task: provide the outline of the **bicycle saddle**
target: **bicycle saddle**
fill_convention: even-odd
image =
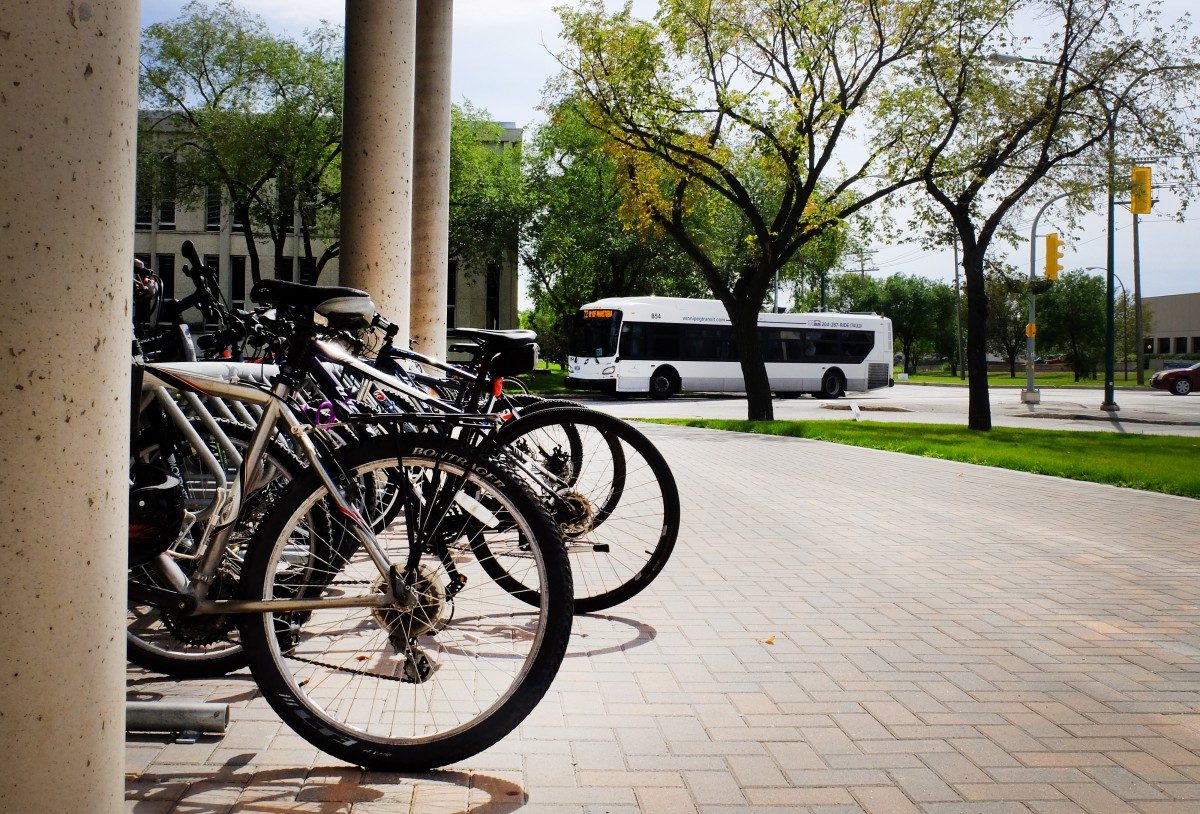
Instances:
[[[498,352],[525,346],[536,341],[537,337],[536,332],[529,330],[492,330],[468,328],[452,328],[447,331],[448,337],[469,340]]]
[[[350,317],[370,320],[377,310],[368,293],[354,288],[335,286],[314,286],[274,279],[263,279],[253,285],[250,298],[259,303],[279,307],[301,307],[312,310],[326,317]]]

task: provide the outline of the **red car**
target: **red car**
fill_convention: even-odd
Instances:
[[[1195,390],[1200,389],[1200,362],[1189,367],[1159,371],[1152,376],[1150,383],[1151,387],[1158,389],[1167,390],[1176,395],[1184,396]]]

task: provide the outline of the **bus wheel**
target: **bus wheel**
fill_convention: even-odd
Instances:
[[[666,365],[655,370],[650,378],[648,394],[651,399],[667,399],[678,391],[680,383],[678,375],[674,369]]]
[[[835,399],[841,397],[845,392],[845,381],[839,371],[831,370],[826,372],[822,380],[820,392],[814,394],[817,398],[830,399]]]

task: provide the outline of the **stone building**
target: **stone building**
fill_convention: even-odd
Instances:
[[[1145,331],[1145,341],[1144,350],[1147,355],[1200,355],[1200,292],[1149,297],[1143,298],[1143,303],[1150,312],[1150,328]]]
[[[217,189],[210,189],[202,204],[185,205],[174,199],[169,181],[171,165],[169,158],[141,170],[156,170],[159,178],[138,177],[134,240],[134,256],[162,276],[165,297],[183,298],[193,291],[192,282],[180,271],[185,261],[179,250],[185,240],[190,240],[208,265],[218,269],[222,292],[236,308],[253,308],[249,295],[252,283],[246,240],[229,204]],[[514,243],[501,263],[483,265],[462,263],[451,257],[448,266],[447,327],[517,328],[518,321],[517,247]],[[256,242],[262,276],[311,283],[318,260],[327,243],[319,237],[314,240],[313,258],[306,256],[299,234],[299,211],[284,243],[283,257],[276,263],[274,248],[265,229],[256,230]],[[498,149],[510,149],[520,144],[523,129],[505,121]],[[327,286],[339,284],[339,260],[335,257],[324,265],[316,282]],[[145,125],[152,119],[160,138],[172,138],[171,130],[161,127],[162,116],[142,111],[143,134],[149,130]]]

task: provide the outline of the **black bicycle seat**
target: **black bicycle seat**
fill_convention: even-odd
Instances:
[[[368,293],[355,288],[336,286],[315,286],[274,279],[263,279],[253,285],[250,298],[259,303],[279,307],[302,307],[327,316],[348,316],[369,318],[374,315],[374,306]]]

